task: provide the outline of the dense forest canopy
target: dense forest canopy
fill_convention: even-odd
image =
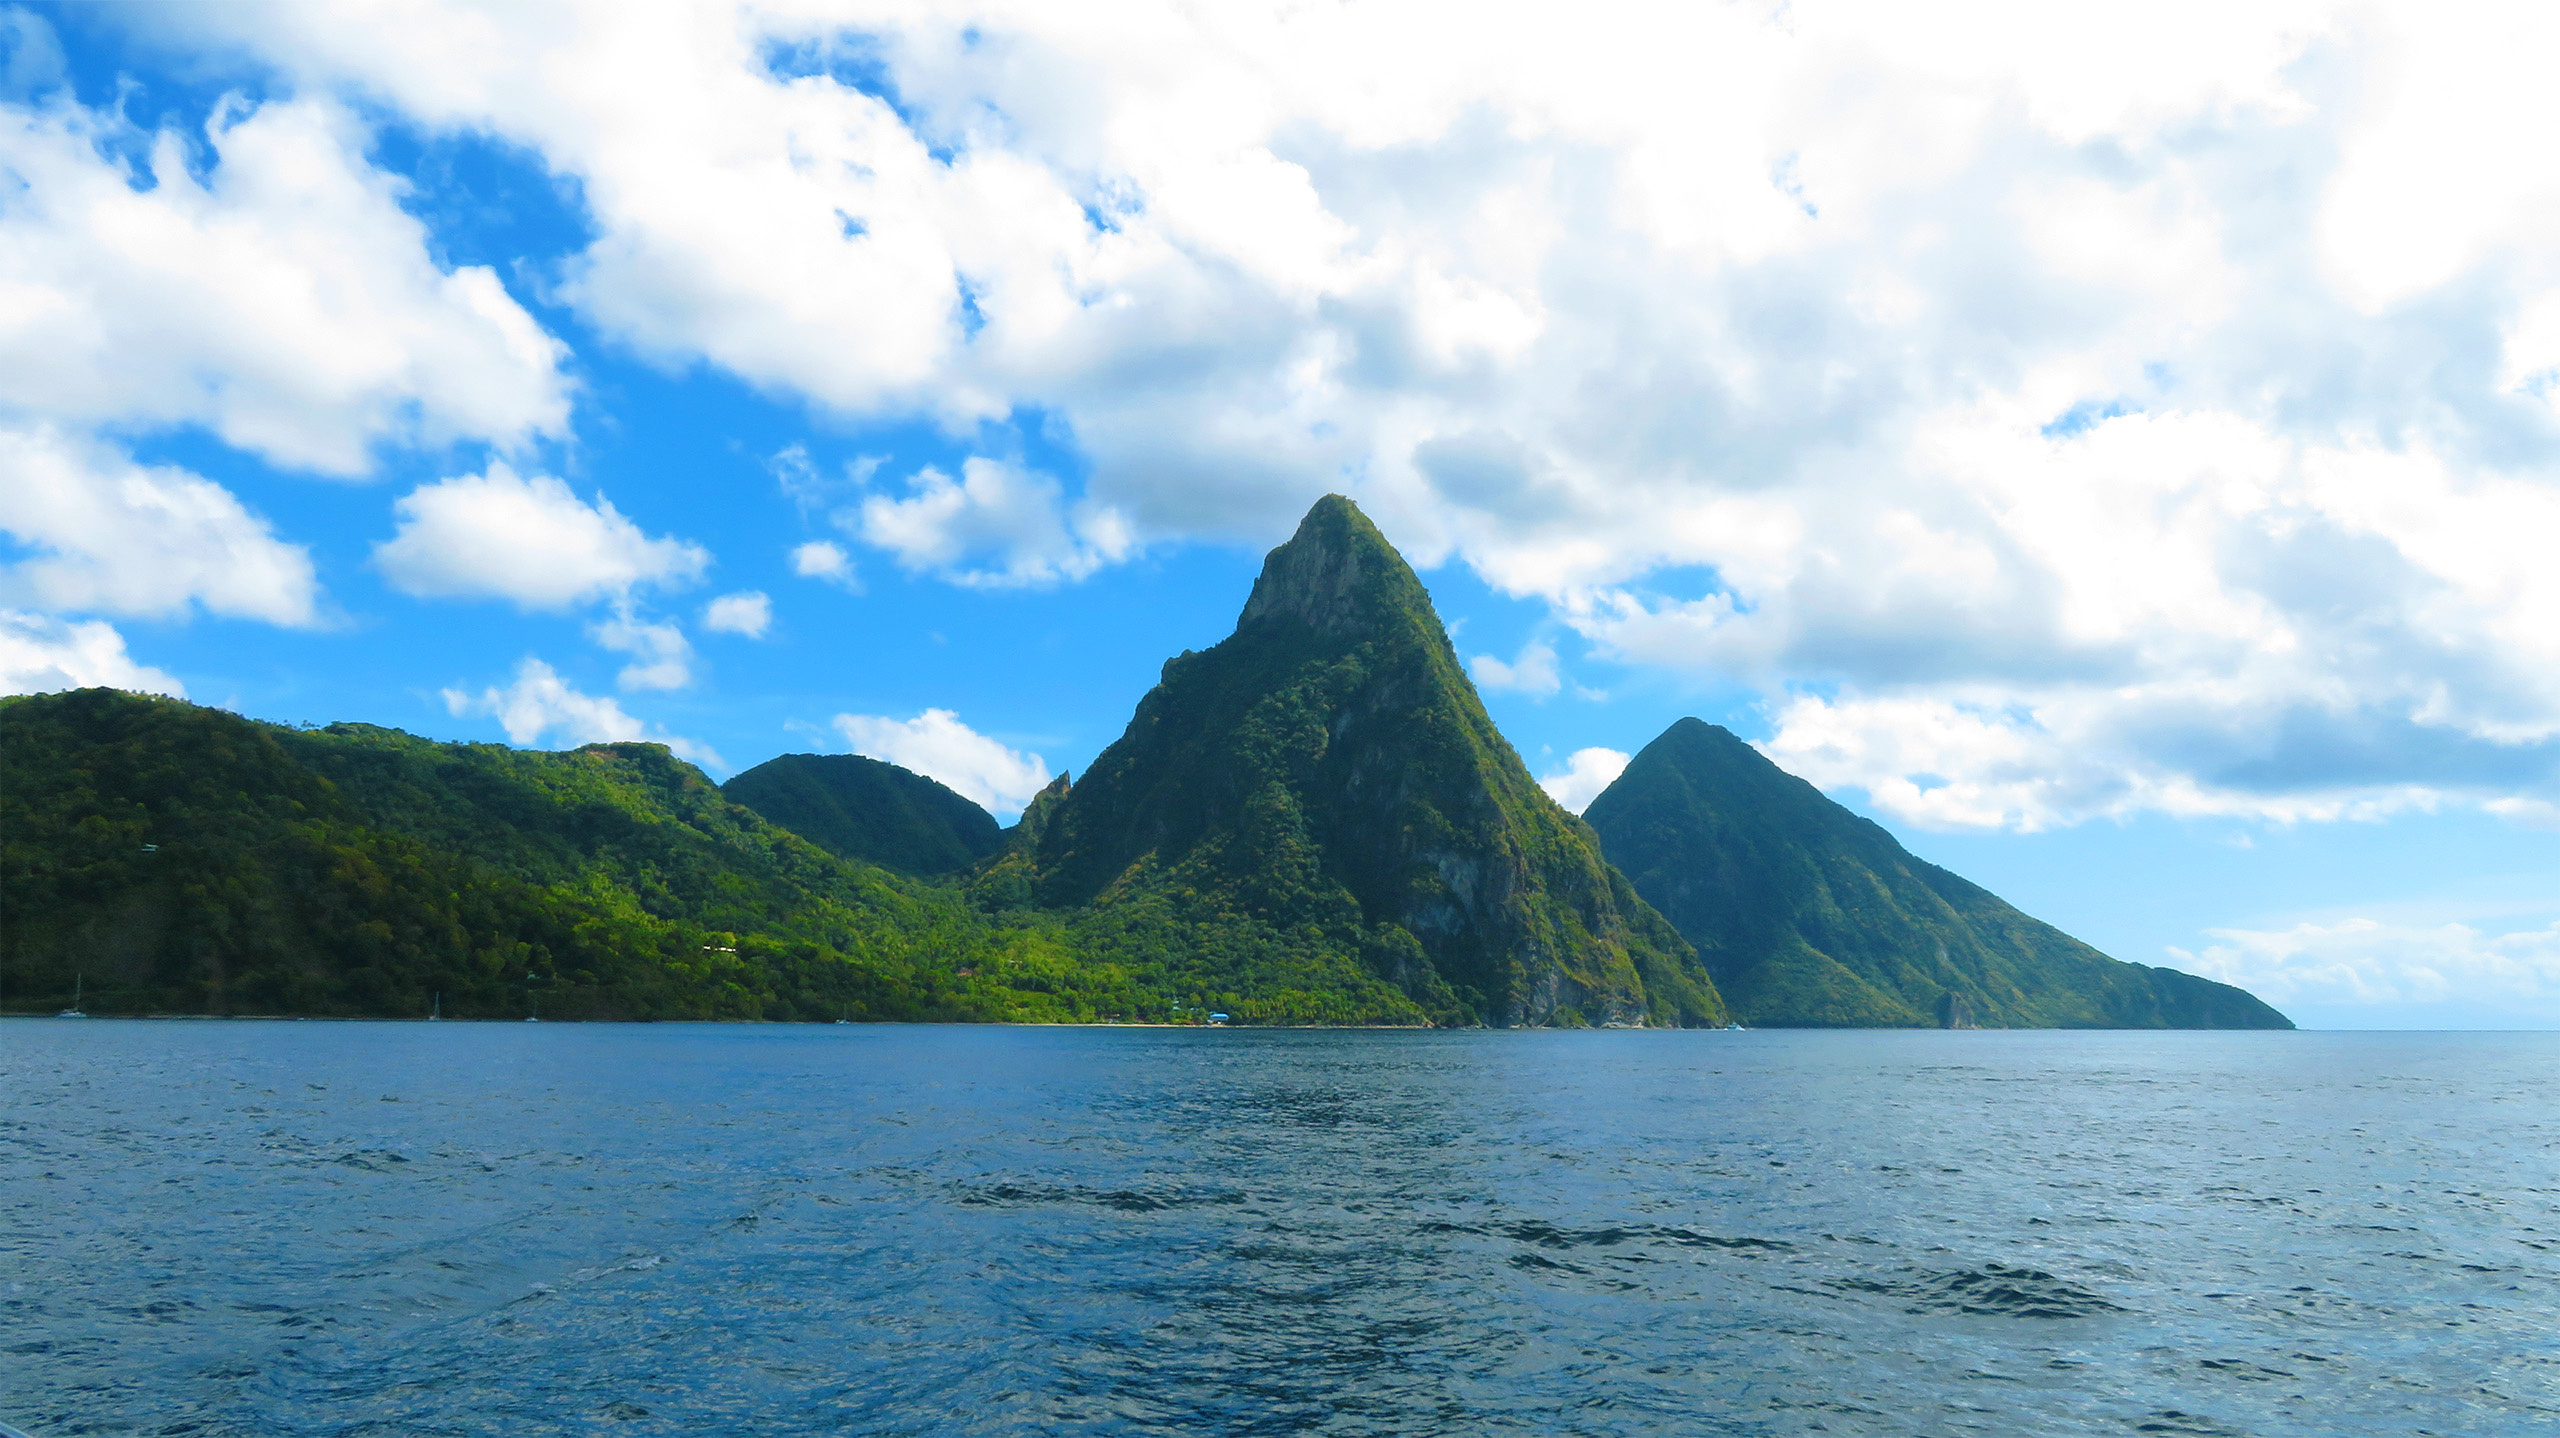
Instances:
[[[1608,857],[1691,940],[1744,1022],[1774,1026],[1910,1026],[2286,1028],[2290,1021],[2245,991],[2184,973],[2118,961],[2007,904],[1987,891],[1910,854],[1882,828],[1839,805],[1721,727],[1686,718],[1646,747],[1586,811]]]
[[[723,795],[836,855],[919,876],[952,873],[984,859],[1004,845],[1003,833],[993,816],[972,801],[932,779],[887,762],[854,754],[789,754],[744,771],[722,786]]]
[[[1590,831],[1543,792],[1487,714],[1417,576],[1352,502],[1335,495],[1317,503],[1290,541],[1271,553],[1233,634],[1214,648],[1173,658],[1123,734],[1074,785],[1042,799],[1028,836],[998,861],[991,881],[1017,880],[1032,901],[1105,915],[1142,911],[1197,924],[1216,917],[1335,984],[1383,984],[1437,1023],[1722,1025],[1728,1014],[1690,948],[1605,862]]]
[[[1,828],[0,1003],[21,1011],[67,1000],[79,979],[90,1011],[423,1015],[439,993],[448,1015],[511,1017],[1069,1019],[1166,1011],[1173,1003],[1111,964],[1069,961],[1056,926],[995,921],[957,893],[832,855],[727,800],[701,773],[655,744],[608,744],[554,754],[433,741],[361,724],[287,729],[164,698],[92,690],[0,701]]]

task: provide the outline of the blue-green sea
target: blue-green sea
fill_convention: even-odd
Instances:
[[[0,1418],[42,1438],[76,1435],[1031,1434],[2549,1434],[2560,1431],[2560,1035],[1954,1032],[1435,1032],[131,1021],[0,1022]]]

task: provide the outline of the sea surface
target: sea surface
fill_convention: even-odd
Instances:
[[[2560,1035],[1952,1032],[1459,1032],[89,1021],[0,1022],[0,1418],[36,1435],[1263,1434],[2530,1434],[2560,1433]]]

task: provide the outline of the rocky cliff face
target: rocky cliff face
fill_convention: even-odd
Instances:
[[[1351,502],[1336,495],[1317,503],[1291,541],[1272,552],[1231,637],[1212,649],[1171,659],[1124,734],[1079,780],[1020,828],[1012,862],[1046,906],[1109,905],[1145,898],[1192,916],[1218,914],[1300,935],[1352,957],[1443,1023],[1723,1023],[1724,1007],[1686,945],[1601,858],[1591,833],[1540,790],[1483,710],[1416,575]]]
[[[2116,961],[1955,875],[1912,856],[1883,829],[1840,806],[1719,727],[1684,718],[1643,750],[1585,813],[1610,860],[1693,943],[1742,1021],[1756,1025],[1811,1026],[2290,1028],[2283,1016],[2245,991],[2182,973]]]

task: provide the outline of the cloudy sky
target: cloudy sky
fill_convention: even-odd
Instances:
[[[1190,5],[311,3],[0,8],[0,686],[150,688],[284,722],[351,718],[524,746],[654,737],[723,775],[785,751],[859,749],[930,772],[1002,813],[1112,740],[1165,656],[1224,636],[1260,559],[1318,494],[1351,493],[1424,571],[1489,702],[1531,766],[1577,808],[1674,717],[1721,721],[1931,856],[2121,956],[2239,981],[2313,1024],[2560,1026],[2560,161],[2560,17],[2512,6],[2297,4]]]

